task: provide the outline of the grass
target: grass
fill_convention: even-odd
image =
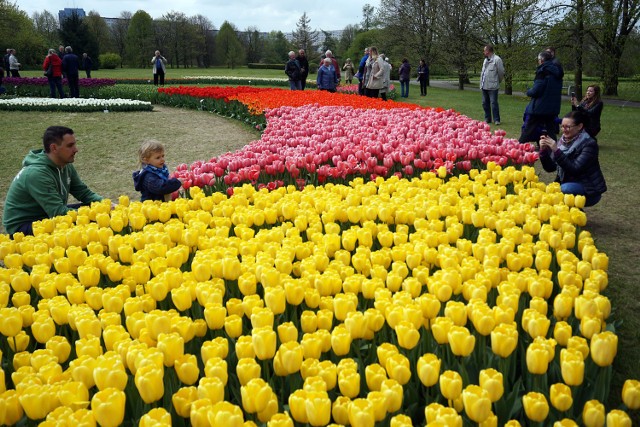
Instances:
[[[39,147],[44,127],[55,124],[66,125],[76,130],[81,150],[75,163],[85,181],[99,193],[116,198],[120,193],[136,197],[132,187],[131,173],[136,167],[136,149],[143,139],[153,137],[166,144],[168,163],[172,166],[210,157],[241,146],[259,136],[245,126],[206,113],[158,107],[156,111],[148,113],[89,113],[85,114],[2,112],[3,131],[6,150],[0,160],[0,192],[4,194],[28,149]],[[610,298],[614,309],[612,317],[622,322],[617,331],[619,338],[618,356],[615,360],[611,404],[617,406],[623,381],[629,378],[640,379],[640,316],[640,301],[635,295],[635,282],[640,276],[640,253],[637,239],[640,234],[640,222],[635,215],[640,204],[640,193],[636,191],[637,173],[640,168],[640,146],[636,140],[640,109],[605,105],[602,117],[602,131],[599,136],[601,165],[607,181],[608,190],[599,204],[586,210],[588,217],[587,229],[593,233],[598,248],[609,255],[609,286],[605,293]],[[477,92],[429,88],[427,97],[420,97],[417,86],[412,85],[408,102],[454,109],[474,119],[482,120],[481,95]],[[508,137],[518,138],[527,98],[500,94],[499,98],[502,120]],[[112,70],[108,75],[98,72],[95,77],[114,77],[122,71],[122,77],[138,77],[149,70]],[[256,71],[246,69],[241,73],[250,72],[266,77],[279,75],[278,70]],[[179,70],[180,74],[200,75],[213,70]],[[542,180],[549,182],[555,177],[538,169]],[[569,102],[564,101],[563,113],[570,110]],[[178,70],[169,70],[168,75],[177,74]]]

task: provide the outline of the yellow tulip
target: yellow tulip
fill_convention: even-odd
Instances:
[[[178,390],[173,394],[172,399],[172,404],[177,413],[180,417],[187,418],[190,416],[191,408],[191,404],[198,399],[197,391],[196,387],[191,386],[189,387],[183,387]]]
[[[14,337],[22,330],[23,324],[23,319],[18,308],[14,307],[5,307],[0,309],[0,318],[2,318],[2,322],[0,322],[0,333],[6,337]]]
[[[274,313],[268,308],[254,308],[250,316],[251,323],[253,329],[257,328],[266,327],[273,328],[274,320]]]
[[[572,328],[566,321],[560,321],[555,324],[554,329],[554,339],[562,346],[566,347],[569,339],[572,335]]]
[[[452,326],[448,333],[448,342],[454,355],[466,357],[473,351],[475,344],[475,336],[471,335],[468,329],[462,326]]]
[[[302,424],[308,423],[308,418],[306,408],[306,403],[308,392],[302,389],[298,389],[289,395],[288,403],[292,418],[297,422]]]
[[[285,375],[292,374],[299,371],[302,364],[304,353],[304,349],[302,345],[296,341],[290,341],[283,344],[277,350],[274,360],[278,359],[284,369]]]
[[[208,411],[207,416],[209,423],[211,427],[241,427],[244,423],[244,416],[241,408],[226,401],[222,401],[213,405],[210,411]]]
[[[432,322],[431,327],[431,331],[437,343],[441,345],[448,344],[448,333],[451,328],[454,324],[452,320],[448,317],[436,317]]]
[[[334,401],[332,405],[332,409],[331,413],[334,421],[342,425],[349,425],[349,408],[351,403],[351,399],[345,396],[338,396]]]
[[[477,423],[482,423],[486,421],[491,414],[491,406],[492,402],[488,391],[481,387],[476,385],[468,385],[462,392],[462,399],[465,412],[471,420]]]
[[[96,267],[85,265],[79,265],[78,268],[78,279],[82,285],[87,288],[97,286],[100,280],[101,274],[100,270]]]
[[[591,357],[596,364],[601,367],[606,367],[611,365],[617,353],[618,339],[617,335],[610,331],[605,331],[605,332],[594,334],[591,339],[590,347]]]
[[[83,409],[89,406],[89,390],[84,383],[76,381],[70,381],[61,385],[58,396],[60,403],[64,406],[71,408],[75,410],[79,409]]]
[[[365,369],[365,373],[366,383],[369,390],[374,391],[379,391],[381,386],[382,382],[387,379],[387,374],[385,369],[380,364],[375,363],[367,365]]]
[[[275,331],[269,327],[260,327],[252,330],[252,340],[254,349],[256,356],[259,360],[264,360],[271,359],[274,357],[276,350],[276,340],[277,336]]]
[[[297,341],[298,337],[298,330],[292,322],[286,322],[278,325],[277,327],[278,337],[283,344],[292,341]]]
[[[294,423],[290,416],[286,413],[277,413],[273,415],[267,423],[267,427],[294,427]]]
[[[192,354],[182,354],[175,359],[174,364],[174,368],[177,374],[179,380],[184,384],[189,386],[194,384],[198,379],[200,374],[197,357]]]
[[[539,342],[535,341],[528,346],[526,353],[526,359],[528,371],[533,374],[545,374],[547,371],[549,363],[548,352],[547,347]]]
[[[12,350],[17,353],[25,351],[29,345],[30,339],[29,335],[23,330],[13,337],[7,339],[7,343]]]
[[[412,419],[408,416],[400,414],[395,416],[391,418],[390,423],[390,427],[411,427],[413,424]]]
[[[572,406],[573,402],[572,393],[571,388],[567,385],[563,383],[556,383],[551,386],[549,394],[551,403],[558,411],[563,412],[568,410]]]
[[[424,386],[429,387],[435,385],[438,381],[440,374],[441,365],[441,361],[435,354],[427,353],[422,356],[418,359],[417,366],[417,372],[420,379]]]
[[[627,413],[622,410],[615,409],[609,412],[606,417],[606,425],[613,427],[632,427],[632,419]]]
[[[142,416],[138,425],[140,427],[159,427],[166,426],[168,427],[172,425],[171,419],[171,415],[166,409],[162,408],[153,408],[149,412]]]
[[[275,314],[280,314],[284,313],[286,306],[286,294],[284,288],[280,286],[274,287],[269,287],[265,289],[264,296],[265,303],[268,308]]]
[[[534,422],[543,422],[547,418],[549,411],[549,406],[547,401],[544,395],[540,393],[534,392],[529,392],[522,397],[523,406],[525,410],[525,413],[528,419]]]
[[[353,426],[371,427],[375,425],[375,409],[372,403],[367,399],[354,399],[349,406],[349,423]]]
[[[603,404],[596,400],[587,401],[583,407],[582,414],[582,418],[583,422],[586,427],[603,427],[605,424],[605,408]]]
[[[451,400],[455,400],[461,395],[463,383],[462,378],[459,373],[455,372],[456,371],[447,370],[440,375],[439,380],[440,389],[442,394],[446,399]]]
[[[227,310],[224,306],[210,302],[205,304],[204,315],[207,325],[209,329],[216,330],[222,329],[225,324],[225,318],[227,314]]]
[[[55,324],[52,318],[47,316],[39,316],[34,322],[31,326],[31,331],[34,337],[39,343],[44,344],[55,335]]]
[[[180,357],[184,355],[184,339],[177,333],[161,333],[158,337],[157,344],[157,348],[163,353],[165,366],[170,367],[174,366],[175,361]]]
[[[622,394],[622,399],[625,405],[631,410],[636,410],[640,408],[640,381],[637,380],[627,379],[623,385]]]
[[[91,401],[91,409],[97,422],[103,427],[115,427],[120,425],[124,421],[125,399],[126,401],[125,393],[116,389],[110,388],[98,392],[94,395]]]
[[[251,413],[261,412],[266,409],[272,391],[269,385],[261,378],[255,378],[248,381],[247,384],[241,387],[242,406],[246,412]]]
[[[261,374],[261,368],[254,358],[249,358],[245,357],[238,360],[236,367],[236,373],[240,382],[242,386],[246,385],[250,380],[255,378],[259,378]]]
[[[216,377],[222,380],[223,384],[227,385],[228,377],[228,369],[226,360],[224,360],[218,357],[211,357],[205,364],[204,368],[206,377]]]
[[[224,327],[225,331],[230,338],[236,338],[242,335],[242,318],[237,315],[233,314],[226,317],[224,323]]]
[[[338,384],[340,391],[342,395],[350,398],[354,398],[359,395],[360,391],[360,374],[356,370],[346,369],[338,372]]]
[[[34,420],[38,420],[42,419],[57,406],[56,391],[49,385],[27,385],[25,388],[20,390],[19,399],[20,403],[26,414],[27,418]]]
[[[301,328],[304,333],[311,333],[317,331],[317,317],[316,313],[310,310],[305,310],[302,314],[300,320]]]
[[[135,384],[140,395],[144,402],[148,404],[158,401],[164,396],[164,384],[163,379],[164,373],[163,369],[152,365],[146,365],[137,369],[134,380],[135,380]]]
[[[212,404],[223,401],[225,392],[225,384],[220,378],[216,377],[205,377],[200,379],[198,383],[197,390],[197,395],[199,399],[207,399]]]
[[[481,387],[487,391],[492,402],[498,401],[502,396],[504,392],[503,375],[502,373],[495,370],[496,369],[488,368],[480,371],[479,378],[479,383]]]
[[[247,335],[242,336],[238,337],[235,347],[237,358],[255,358],[256,354],[253,345],[253,341],[252,337]]]
[[[104,390],[108,388],[114,388],[120,390],[124,390],[127,384],[128,377],[123,363],[121,359],[112,352],[109,356],[101,356],[97,358],[93,371],[93,378],[96,385],[99,390]]]

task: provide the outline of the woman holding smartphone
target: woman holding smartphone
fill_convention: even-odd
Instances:
[[[561,128],[562,135],[557,142],[547,135],[541,135],[540,140],[540,158],[543,168],[548,172],[557,172],[556,181],[560,183],[562,192],[566,194],[583,195],[587,198],[584,206],[592,206],[599,202],[601,196],[607,189],[605,180],[601,170],[598,157],[599,149],[597,142],[586,130],[585,125],[587,117],[583,111],[572,111],[563,116]]]
[[[575,96],[575,93],[572,93],[571,103],[572,101],[572,110],[582,111],[588,115],[588,123],[586,126],[587,131],[594,139],[601,130],[600,123],[600,119],[603,108],[603,103],[600,94],[600,87],[597,85],[589,85],[587,89],[585,96],[579,103]]]

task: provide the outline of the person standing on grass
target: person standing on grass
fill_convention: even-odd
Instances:
[[[486,123],[491,123],[493,118],[495,125],[500,125],[500,114],[498,100],[498,95],[500,84],[504,77],[505,72],[502,60],[499,56],[494,53],[494,47],[491,45],[486,45],[483,52],[485,57],[482,67],[481,75],[480,88],[482,92],[482,104],[484,111],[485,119]]]
[[[366,66],[369,56],[370,52],[370,48],[368,47],[364,49],[364,54],[360,61],[357,73],[355,77],[359,79],[358,88],[358,93],[361,95],[365,95],[366,83],[366,73],[367,69]]]
[[[380,96],[382,100],[387,101],[387,93],[389,92],[390,82],[390,75],[392,67],[388,61],[388,57],[383,54],[379,54],[384,60],[383,86],[380,90]]]
[[[354,75],[354,66],[350,58],[347,58],[343,67],[342,70],[345,71],[345,84],[349,85],[352,84],[352,80]]]
[[[21,65],[18,60],[15,54],[16,54],[16,50],[15,49],[11,49],[9,60],[9,67],[11,74],[12,77],[21,77],[19,71]]]
[[[424,59],[421,59],[417,70],[418,74],[418,81],[420,85],[421,96],[427,96],[427,85],[429,78],[429,68]]]
[[[306,81],[308,77],[309,71],[309,64],[304,49],[300,49],[298,52],[298,56],[296,56],[296,60],[297,60],[300,67],[300,74],[301,90],[304,90],[306,86]]]
[[[549,52],[545,51],[541,51],[538,55],[538,65],[533,85],[526,93],[531,99],[525,110],[525,119],[519,140],[520,143],[530,143],[538,140],[540,134],[544,131],[554,140],[558,132],[557,125],[555,120],[559,113],[561,108],[561,100],[562,80],[560,77],[560,71],[552,61],[553,58]]]
[[[572,106],[572,110],[577,110],[586,113],[588,117],[588,122],[586,126],[587,132],[595,139],[601,129],[601,115],[603,108],[603,103],[600,94],[600,87],[597,85],[590,85],[587,89],[586,93],[582,101],[579,102],[573,93],[571,100]]]
[[[164,87],[165,80],[165,76],[167,60],[164,56],[162,56],[159,50],[156,50],[153,57],[151,59],[152,69],[154,80],[154,85],[156,86],[159,84]]]
[[[340,68],[338,62],[333,55],[331,50],[327,50],[325,53],[325,58],[329,58],[331,60],[338,82],[340,82],[341,78]],[[319,65],[322,65],[322,61],[321,64]]]
[[[88,55],[87,53],[83,53],[82,65],[85,72],[87,78],[91,78],[91,73],[93,64],[91,59]]]
[[[63,69],[66,74],[67,79],[69,87],[70,97],[75,98],[79,98],[79,71],[80,65],[78,56],[73,53],[71,46],[67,46],[65,49],[65,53],[64,57],[62,61]]]
[[[384,82],[385,62],[378,53],[377,47],[372,46],[370,49],[370,55],[366,65],[366,70],[367,81],[365,94],[369,97],[374,98],[378,98],[380,89],[384,86]]]
[[[170,201],[172,193],[180,189],[182,185],[182,181],[177,178],[170,178],[168,169],[165,162],[165,150],[163,144],[155,140],[144,141],[139,150],[139,161],[141,165],[141,169],[132,173],[135,190],[141,192],[141,201],[149,200],[166,201]]]
[[[289,59],[285,66],[285,74],[289,77],[290,89],[293,90],[302,90],[301,81],[301,69],[300,65],[296,59],[295,51],[290,51],[288,55]]]
[[[401,86],[401,97],[407,98],[409,94],[409,89],[411,66],[407,58],[404,58],[401,65],[399,69],[399,79]]]
[[[62,62],[54,49],[49,49],[48,54],[45,59],[42,66],[49,83],[50,91],[50,98],[56,98],[56,88],[60,98],[64,98],[64,93],[62,83]]]
[[[82,204],[86,205],[103,200],[101,196],[93,192],[80,178],[73,164],[78,150],[75,136],[72,129],[61,126],[52,126],[47,128],[43,136],[43,149],[31,150],[24,159],[20,170],[11,183],[5,199],[3,218],[3,225],[6,232],[12,235],[17,232],[21,232],[28,236],[33,234],[33,222],[66,214],[69,210],[76,209]],[[69,194],[73,196],[82,203],[74,205],[68,205]]]
[[[318,69],[317,78],[317,85],[318,89],[334,93],[336,92],[336,86],[338,82],[336,78],[335,71],[332,62],[330,58],[324,58],[322,66]]]
[[[10,63],[9,59],[11,54],[11,50],[9,47],[7,50],[6,48],[6,53],[3,58],[4,66],[4,72],[6,73],[6,77],[10,77],[11,76],[10,71]]]

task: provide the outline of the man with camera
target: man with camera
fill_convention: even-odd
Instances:
[[[158,81],[161,86],[164,86],[165,74],[167,61],[166,58],[161,55],[159,50],[156,50],[153,58],[152,56],[151,62],[153,67],[154,85],[158,86]]]

